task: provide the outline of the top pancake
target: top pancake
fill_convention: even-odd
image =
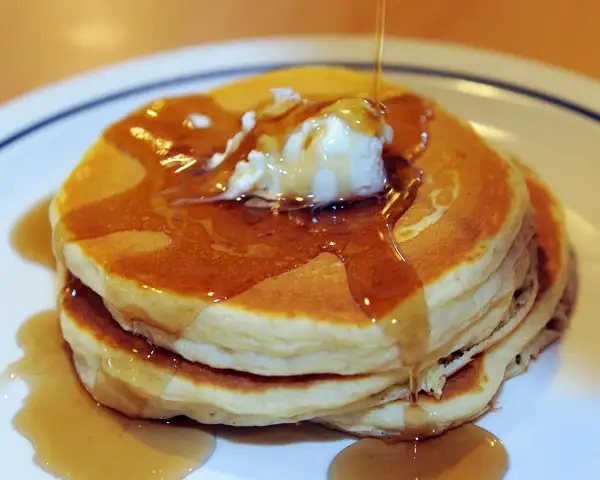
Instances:
[[[126,328],[134,329],[136,322],[150,328],[154,335],[187,339],[205,346],[197,360],[218,367],[277,375],[326,372],[349,374],[399,367],[403,360],[396,355],[397,333],[373,323],[352,295],[344,266],[332,253],[324,253],[289,266],[284,255],[269,256],[269,249],[247,249],[235,241],[258,232],[243,221],[222,231],[203,221],[202,206],[191,206],[177,212],[167,209],[159,194],[173,170],[144,162],[149,143],[155,153],[170,146],[160,138],[146,136],[125,120],[117,123],[91,148],[60,189],[50,210],[57,256],[75,276],[99,294]],[[458,329],[480,311],[484,305],[466,305],[451,318],[443,313],[454,299],[482,284],[499,268],[521,229],[529,205],[526,188],[519,172],[485,143],[467,126],[433,103],[434,118],[429,122],[430,145],[416,161],[425,174],[415,202],[396,224],[393,231],[405,258],[423,283],[426,301],[430,312],[421,333],[426,354],[440,349],[449,333]],[[210,91],[210,97],[225,108],[238,112],[248,111],[271,98],[270,88],[290,87],[307,98],[365,94],[371,87],[372,75],[339,68],[311,67],[267,73]],[[136,159],[115,147],[111,135],[117,129],[130,129],[139,141],[135,148]],[[418,291],[407,283],[403,297],[409,314]],[[384,99],[404,94],[407,90],[387,83],[383,88]],[[166,105],[156,101],[144,110],[155,113]],[[222,209],[220,218],[237,218],[233,209]],[[210,148],[221,152],[228,134]],[[415,134],[396,128],[395,139]],[[190,105],[204,102],[195,97],[183,101]],[[294,237],[272,240],[293,245]],[[415,330],[415,321],[402,324],[409,330]],[[364,273],[367,283],[378,280]],[[269,357],[286,360],[269,364]]]

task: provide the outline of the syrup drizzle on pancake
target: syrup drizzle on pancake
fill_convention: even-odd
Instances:
[[[489,432],[472,424],[468,424],[437,437],[426,440],[419,440],[419,436],[428,436],[437,434],[434,426],[427,431],[415,427],[429,424],[435,426],[435,417],[418,404],[418,393],[419,363],[414,363],[410,371],[410,404],[405,411],[405,424],[408,431],[414,432],[415,442],[389,443],[373,438],[363,439],[351,445],[338,454],[330,466],[329,475],[330,480],[364,480],[375,478],[382,480],[498,480],[503,477],[508,465],[507,453],[501,442]],[[373,96],[378,99],[382,74],[382,63],[385,27],[386,0],[377,0],[377,27],[376,32],[377,50],[375,68]],[[453,385],[454,390],[444,391],[444,396],[471,388],[480,362],[478,357],[451,378],[447,385]],[[418,155],[426,146],[426,132],[423,131],[423,140],[413,152]],[[412,128],[410,123],[403,126]]]
[[[404,258],[393,235],[393,227],[414,201],[423,174],[414,163],[427,146],[429,122],[434,113],[427,101],[411,93],[391,98],[380,98],[386,2],[381,0],[377,12],[377,52],[372,99],[347,97],[309,98],[277,114],[256,105],[256,124],[216,168],[208,168],[212,154],[225,151],[226,142],[241,130],[241,115],[225,109],[207,94],[155,101],[109,127],[104,133],[105,142],[143,166],[146,177],[126,191],[92,203],[77,200],[85,197],[86,185],[76,183],[65,189],[71,203],[81,206],[65,213],[54,230],[54,250],[60,260],[66,243],[103,237],[120,232],[159,232],[169,238],[169,246],[157,247],[148,254],[104,256],[103,268],[115,276],[143,282],[144,289],[158,294],[166,290],[194,296],[205,306],[226,300],[235,302],[235,297],[262,281],[283,274],[311,261],[321,254],[333,254],[344,264],[350,292],[364,313],[365,322],[376,324],[397,345],[402,363],[409,367],[412,398],[416,404],[420,366],[427,351],[430,332],[428,311],[421,280],[408,260]],[[239,197],[234,201],[204,202],[223,193],[236,167],[267,136],[282,146],[289,134],[306,119],[329,114],[342,115],[348,124],[370,135],[376,134],[385,119],[394,132],[394,141],[382,152],[388,180],[386,190],[379,195],[353,202],[347,201],[325,208],[311,208],[311,199],[285,198],[272,210],[252,207],[253,199]],[[175,335],[195,319],[195,314],[164,328]],[[199,116],[210,119],[206,125],[196,129],[192,119]],[[126,305],[114,305],[118,309],[137,316],[137,308]]]
[[[55,230],[55,251],[60,254],[66,242],[96,238],[123,231],[155,231],[170,235],[170,245],[152,253],[111,259],[105,268],[113,274],[127,278],[143,278],[146,285],[159,291],[169,290],[202,298],[207,305],[233,298],[263,280],[290,271],[324,253],[336,255],[345,265],[350,290],[365,314],[365,321],[378,324],[398,345],[405,365],[419,365],[427,347],[429,325],[422,284],[415,271],[402,256],[391,232],[395,223],[412,203],[421,181],[421,172],[412,164],[427,145],[427,126],[433,114],[427,102],[417,96],[409,94],[385,100],[386,118],[396,133],[396,141],[383,153],[391,186],[381,196],[320,209],[301,208],[274,213],[267,209],[249,208],[243,199],[236,201],[185,203],[192,195],[209,196],[221,192],[236,164],[256,144],[253,136],[215,170],[207,170],[206,163],[213,153],[224,150],[226,141],[240,129],[240,116],[223,109],[206,95],[162,100],[143,108],[110,127],[104,134],[106,141],[142,165],[147,175],[140,183],[127,191],[67,212]],[[314,101],[283,119],[258,119],[255,130],[280,137],[304,119],[327,107],[329,102]],[[208,128],[188,128],[189,116],[200,114],[212,119]],[[67,194],[77,203],[78,187],[74,185]]]

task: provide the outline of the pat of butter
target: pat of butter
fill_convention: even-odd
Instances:
[[[255,149],[250,152],[245,160],[238,162],[225,190],[217,199],[234,199],[241,196],[252,196],[272,201],[283,198],[301,200],[317,206],[369,196],[383,190],[387,180],[382,158],[383,145],[392,141],[393,131],[385,122],[374,136],[353,128],[341,115],[335,115],[335,102],[329,109],[327,115],[307,119],[289,134],[282,147],[275,139],[265,136],[259,138]],[[256,125],[256,112],[246,112],[242,118],[242,130],[228,141],[225,152],[214,154],[209,163],[210,168],[216,168],[226,156],[237,148],[243,139]],[[275,89],[274,94],[274,103],[261,113],[270,113],[284,111],[300,100],[300,96],[289,89]]]

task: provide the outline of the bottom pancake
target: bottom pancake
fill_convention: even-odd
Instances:
[[[538,231],[538,256],[537,273],[539,284],[539,291],[532,309],[521,323],[507,336],[472,359],[446,381],[440,399],[430,395],[420,395],[418,406],[412,406],[408,398],[395,399],[374,408],[315,419],[319,423],[360,436],[376,436],[406,439],[422,438],[439,434],[451,428],[477,418],[489,409],[504,380],[524,372],[532,358],[559,337],[564,328],[574,302],[577,282],[576,268],[573,255],[569,253],[568,242],[560,206],[546,187],[530,172],[526,172],[530,194]],[[391,391],[400,390],[405,387],[392,387]]]

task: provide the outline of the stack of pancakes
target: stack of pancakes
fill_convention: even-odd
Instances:
[[[396,338],[375,322],[368,321],[351,293],[343,264],[333,254],[323,253],[296,268],[264,280],[225,301],[210,303],[194,294],[193,275],[182,282],[180,272],[201,272],[205,265],[181,254],[165,265],[162,252],[171,246],[174,219],[166,215],[162,226],[148,221],[150,212],[128,207],[115,217],[115,208],[122,208],[122,198],[142,185],[146,172],[139,162],[102,137],[88,152],[57,193],[50,210],[61,283],[59,305],[63,334],[73,353],[73,361],[83,385],[97,401],[134,417],[163,418],[185,415],[201,423],[255,426],[311,420],[360,435],[408,437],[433,435],[479,416],[487,410],[504,380],[525,370],[531,358],[561,334],[573,300],[572,264],[560,206],[546,186],[525,167],[493,150],[466,124],[433,103],[434,117],[429,124],[429,145],[417,162],[424,175],[416,200],[392,229],[400,250],[421,279],[427,308],[428,333],[413,390],[419,391],[419,406],[411,405],[409,378],[416,366],[404,363]],[[290,87],[305,97],[358,95],[370,90],[372,75],[339,68],[311,67],[273,72],[246,79],[210,92],[210,96],[227,108],[244,113],[269,99],[271,88]],[[117,218],[120,226],[108,234],[82,234],[75,220],[103,225]],[[238,271],[225,267],[213,281],[217,284],[244,272],[244,261],[241,257]],[[404,94],[407,90],[389,83],[383,87],[384,98]],[[93,215],[75,215],[71,213],[100,204]],[[147,265],[154,265],[161,274],[159,279]],[[196,228],[184,222],[182,229]]]

